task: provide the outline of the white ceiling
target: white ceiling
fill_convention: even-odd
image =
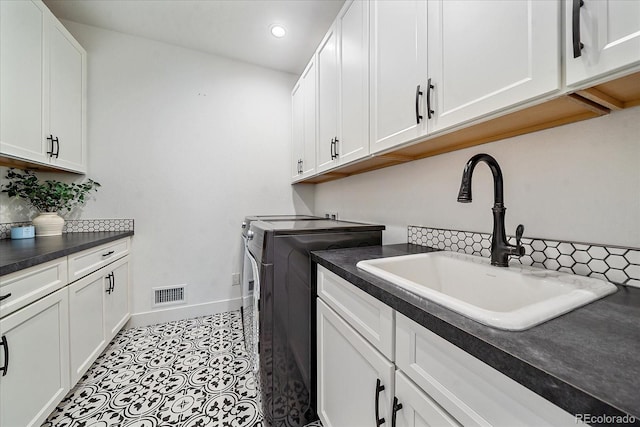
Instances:
[[[274,69],[296,74],[300,74],[344,2],[343,0],[43,0],[58,18],[134,35],[252,63]],[[270,26],[277,23],[287,28],[287,36],[278,40],[270,34]]]

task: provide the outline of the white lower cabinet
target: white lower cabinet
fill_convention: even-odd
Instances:
[[[111,340],[125,324],[130,319],[129,296],[129,257],[127,256],[107,267],[107,273],[112,278],[106,279],[105,302],[105,331],[107,343]]]
[[[111,340],[130,318],[129,301],[129,256],[125,256],[111,264],[69,285],[70,313],[70,350],[71,384],[75,384],[93,363]]]
[[[463,425],[492,426],[508,426],[521,425],[542,426],[575,425],[577,421],[575,417],[513,380],[439,336],[400,313],[396,313],[396,363],[399,369],[415,382],[424,392]]]
[[[395,392],[394,407],[391,426],[396,427],[411,427],[434,426],[459,426],[461,425],[445,411],[431,398],[418,387],[403,373],[397,369],[395,379]]]
[[[0,377],[0,425],[10,427],[40,426],[49,414],[70,389],[68,356],[69,344],[68,291],[65,287],[5,317],[0,320],[0,334],[2,338],[0,349],[0,365],[2,373]]]
[[[392,399],[394,390],[394,365],[390,362],[329,307],[318,298],[317,322],[318,332],[318,414],[325,427],[366,427],[378,425],[376,418],[390,420]]]
[[[101,270],[75,282],[69,286],[70,318],[70,349],[71,383],[76,383],[100,354],[106,345],[105,334],[105,301],[105,273]]]
[[[359,295],[362,291],[351,285],[356,290],[353,297],[346,298],[347,293],[335,291],[343,288],[348,282],[319,265],[318,270],[317,329],[318,351],[318,414],[324,426],[376,426],[376,404],[379,409],[379,417],[385,419],[386,425],[407,427],[430,426],[553,426],[582,424],[572,415],[400,313],[392,311],[391,322],[394,331],[391,350],[395,357],[395,365],[380,352],[384,342],[374,338],[386,327],[371,326],[378,322],[362,320],[375,317],[367,315]],[[377,397],[376,388],[378,379],[384,388]],[[373,332],[363,335],[360,331],[364,329]]]
[[[40,426],[101,353],[109,342],[130,318],[129,292],[130,238],[128,237],[99,247],[41,264],[0,277],[0,338],[0,427]],[[72,282],[68,285],[68,276]]]

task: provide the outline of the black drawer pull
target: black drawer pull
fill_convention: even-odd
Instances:
[[[4,364],[2,368],[0,368],[0,371],[2,371],[2,376],[4,376],[7,374],[9,362],[9,351],[8,342],[6,338],[6,336],[2,336],[1,343],[4,350]]]
[[[11,295],[13,294],[9,293],[8,294],[0,296],[0,301],[2,301],[10,297],[11,297]]]
[[[378,427],[386,422],[384,418],[379,418],[379,398],[380,392],[384,391],[385,390],[385,386],[380,384],[381,383],[380,379],[377,379],[375,395],[375,413],[376,427]]]
[[[398,411],[403,408],[403,406],[400,402],[399,404],[398,401],[397,397],[394,397],[392,413],[392,424],[391,422],[392,427],[396,427],[396,417],[397,411]]]
[[[111,255],[116,251],[112,250],[106,253],[102,254],[102,257],[106,257]]]

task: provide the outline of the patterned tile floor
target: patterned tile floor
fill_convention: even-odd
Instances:
[[[235,427],[246,426],[264,426],[255,385],[255,378],[250,368],[243,341],[241,320],[239,310],[203,317],[121,331],[78,383],[69,393],[43,425],[47,427],[87,427],[91,426],[110,427],[141,427],[170,426],[174,427],[209,426]]]
[[[121,331],[45,422],[43,427],[229,427],[263,427],[264,423],[254,377],[244,345],[240,312],[236,311]],[[322,427],[321,422],[317,421],[305,427]]]

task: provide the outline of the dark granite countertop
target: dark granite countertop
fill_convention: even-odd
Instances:
[[[628,414],[635,417],[635,425],[640,425],[640,289],[620,286],[616,293],[525,331],[515,332],[505,331],[485,326],[357,268],[356,263],[361,260],[433,251],[429,248],[407,244],[312,252],[312,260],[323,266],[472,355],[572,414],[610,415],[617,416]]]
[[[14,272],[59,258],[132,235],[134,231],[124,231],[120,232],[89,232],[67,233],[60,236],[38,237],[31,239],[12,240],[8,239],[0,240],[0,276]]]

